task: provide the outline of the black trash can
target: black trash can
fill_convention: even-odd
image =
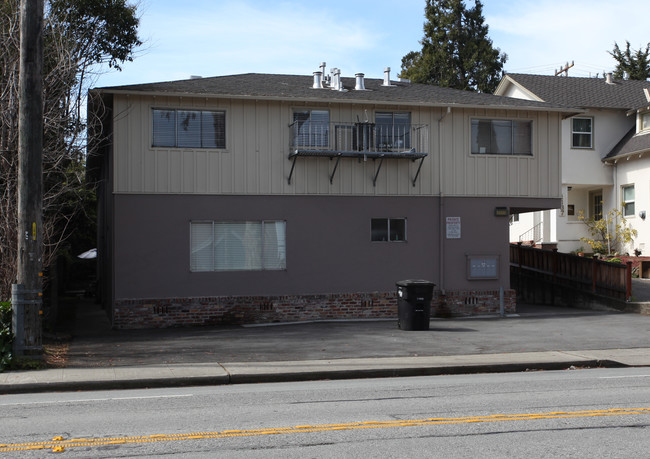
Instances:
[[[398,303],[398,327],[403,330],[428,330],[430,317],[431,303],[433,295],[434,283],[424,280],[404,280],[396,283],[397,287]]]

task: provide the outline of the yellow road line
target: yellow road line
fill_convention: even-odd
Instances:
[[[645,408],[614,409],[568,412],[560,411],[544,413],[512,414],[501,414],[481,416],[446,418],[431,418],[410,420],[368,421],[335,424],[313,425],[301,425],[290,427],[281,427],[241,430],[227,430],[212,432],[200,432],[181,434],[160,434],[145,436],[118,437],[108,438],[74,438],[65,440],[60,435],[49,441],[26,443],[0,444],[0,452],[50,449],[54,452],[61,452],[68,448],[125,444],[148,443],[156,442],[224,438],[301,433],[348,430],[436,425],[515,421],[568,418],[633,415],[638,414],[650,414],[650,407]]]

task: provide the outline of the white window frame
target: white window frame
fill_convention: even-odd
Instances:
[[[621,187],[622,206],[622,210],[623,216],[627,218],[634,217],[635,213],[635,188],[634,184],[629,184]],[[632,194],[631,198],[626,196],[626,190],[632,189]]]
[[[646,112],[646,113],[641,114],[641,130],[643,131],[650,130],[650,112]]]
[[[470,153],[473,155],[515,156],[533,156],[533,121],[528,119],[484,118],[470,118]],[[504,150],[499,152],[499,140],[503,141],[506,137],[499,139],[495,136],[490,135],[490,139],[489,146],[482,144],[480,137],[479,131],[481,124],[490,123],[491,132],[495,132],[495,128],[499,126],[503,128],[510,129],[509,144],[509,153]],[[526,128],[522,133],[528,132],[527,146],[526,151],[516,148],[519,145],[524,145],[524,142],[517,142],[518,130],[523,128],[525,124]]]
[[[407,242],[407,218],[371,218],[371,242],[389,242],[393,243],[398,242]],[[374,225],[375,223],[384,222],[386,222],[385,238],[377,238],[377,231],[373,231]],[[393,234],[391,228],[391,223],[394,225],[399,225],[403,227],[403,233],[400,238],[390,239]],[[393,228],[397,228],[397,226],[393,226]],[[394,230],[399,232],[399,229]]]
[[[280,220],[266,220],[262,221],[190,221],[190,272],[237,271],[264,271],[271,270],[275,271],[286,270],[286,221]],[[226,256],[219,258],[218,252],[226,251]],[[243,229],[243,233],[236,231]]]
[[[227,135],[226,131],[227,123],[225,110],[209,110],[173,108],[160,108],[152,107],[151,112],[151,144],[152,148],[206,149],[219,150],[225,150],[227,146]],[[192,114],[194,117],[198,116],[199,126],[198,131],[186,133],[186,139],[187,143],[183,143],[179,124],[182,124],[178,118],[180,113]],[[204,114],[218,115],[222,120],[222,127],[223,133],[217,136],[216,128],[212,137],[208,129],[209,124],[205,123]],[[173,114],[173,120],[169,121],[174,125],[170,129],[164,130],[164,126],[159,130],[156,129],[157,115],[164,112]],[[214,139],[214,144],[207,145],[207,143],[209,139]]]
[[[571,148],[576,149],[594,149],[594,121],[593,117],[581,117],[577,116],[571,118]],[[590,121],[590,131],[575,131],[574,121],[578,120],[586,120]],[[576,145],[575,138],[576,135],[581,136],[588,136],[589,140],[589,146]]]

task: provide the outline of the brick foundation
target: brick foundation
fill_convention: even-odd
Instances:
[[[152,328],[160,328],[188,326],[264,323],[295,321],[345,319],[397,318],[397,299],[396,292],[374,292],[366,293],[276,296],[248,296],[150,299],[125,299],[115,301],[113,312],[113,327],[121,329]],[[498,313],[500,306],[499,291],[448,292],[443,297],[439,291],[434,291],[431,314],[439,317]],[[508,314],[516,310],[516,295],[514,290],[505,290],[504,295],[504,309]]]

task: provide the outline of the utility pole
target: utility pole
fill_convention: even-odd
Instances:
[[[42,77],[43,55],[43,32],[44,0],[21,0],[20,11],[20,69],[19,92],[19,140],[18,145],[19,165],[18,188],[18,236],[17,283],[12,286],[13,329],[14,333],[14,353],[18,355],[31,354],[41,355],[42,349],[42,258],[43,254],[42,239],[42,184],[43,116],[43,86]]]
[[[568,61],[564,67],[560,68],[560,70],[555,69],[555,76],[557,76],[563,73],[568,77],[568,70],[574,66],[574,61],[572,61],[572,62],[569,66]]]

